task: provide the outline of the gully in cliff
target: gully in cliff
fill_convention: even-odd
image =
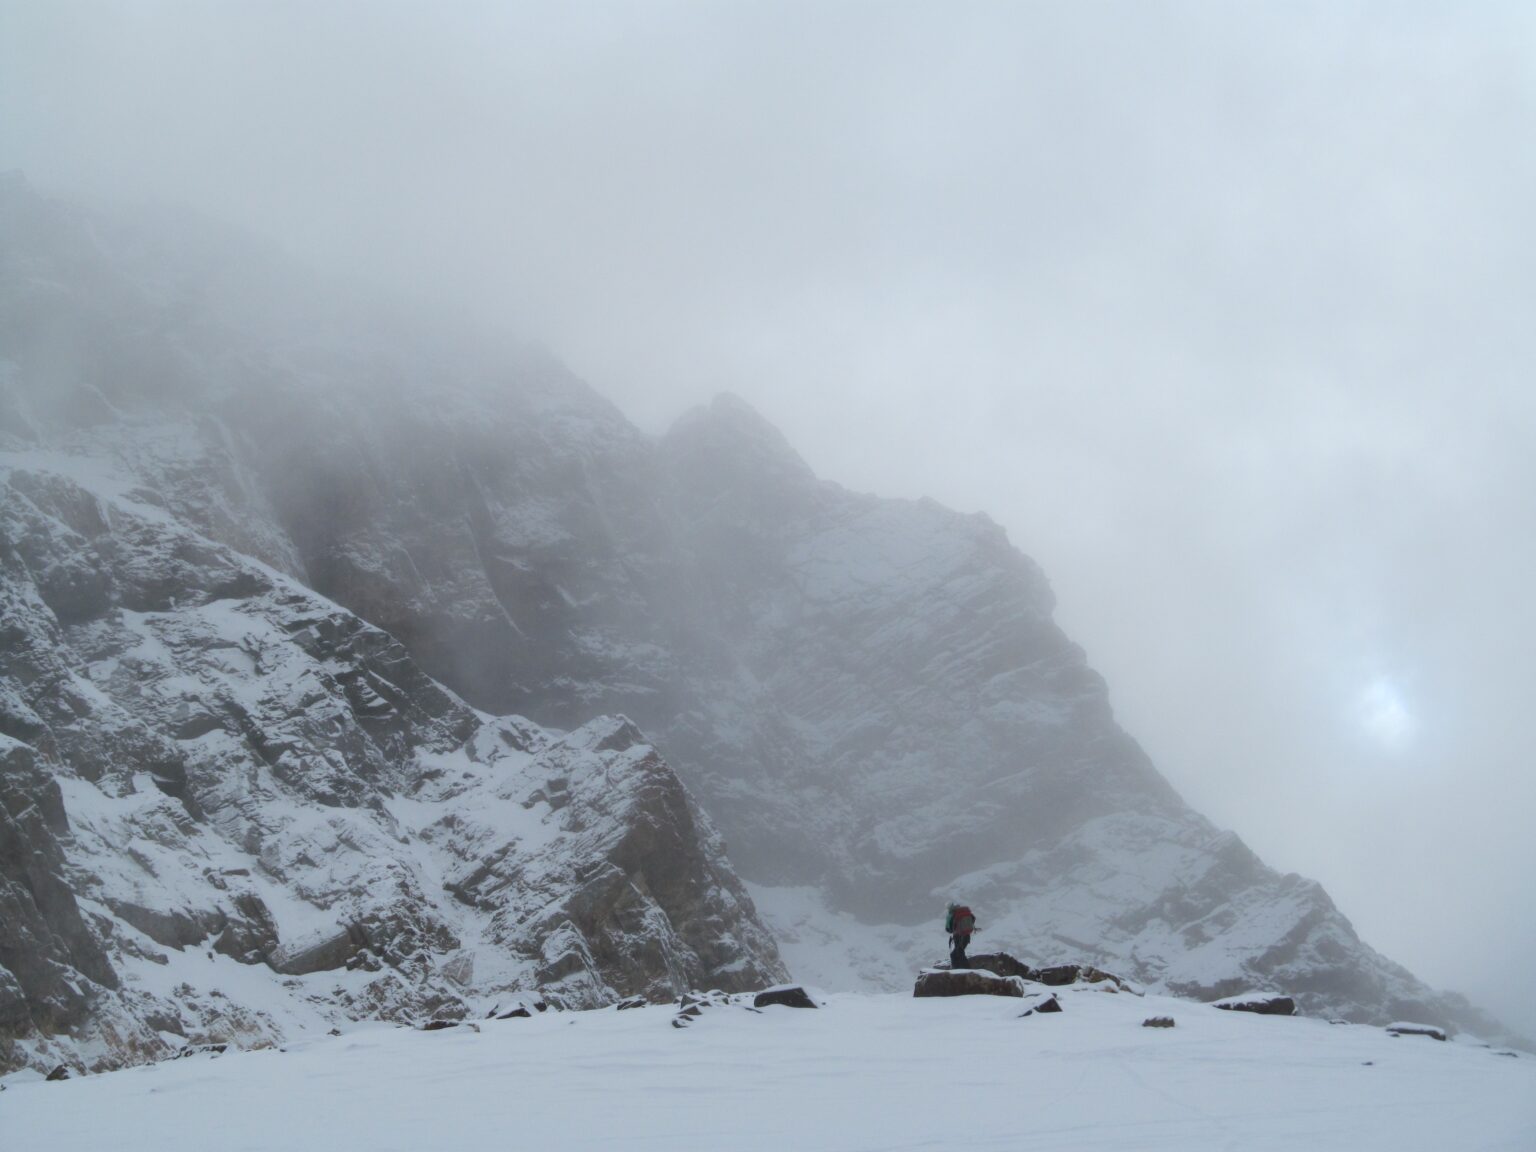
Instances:
[[[972,934],[976,929],[976,919],[969,906],[951,901],[947,908],[945,931],[949,934],[950,948],[950,969],[969,968],[969,963],[966,953]]]

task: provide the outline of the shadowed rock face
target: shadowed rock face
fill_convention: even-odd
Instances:
[[[252,245],[198,221],[179,221],[173,240],[142,222],[82,217],[11,184],[0,198],[0,445],[14,455],[10,496],[63,528],[39,535],[20,512],[13,547],[48,551],[26,562],[28,591],[50,614],[36,651],[63,644],[102,667],[122,714],[108,755],[94,726],[67,720],[98,703],[74,682],[0,710],[0,728],[118,796],[143,781],[196,820],[233,825],[230,779],[261,779],[316,806],[350,814],[413,787],[423,750],[463,746],[464,709],[434,679],[476,707],[570,730],[605,712],[633,717],[722,830],[743,873],[766,885],[804,885],[866,922],[916,926],[959,888],[987,922],[988,937],[1034,963],[1065,954],[1201,1000],[1255,987],[1294,993],[1304,1010],[1367,1020],[1432,1017],[1498,1032],[1459,998],[1439,996],[1366,946],[1316,883],[1278,874],[1183,804],[1112,718],[1104,684],[1054,622],[1046,578],[986,517],[855,494],[816,478],[773,428],[740,402],[723,397],[652,441],[557,364],[479,336],[371,314],[321,290]],[[309,621],[284,633],[327,680],[317,714],[253,715],[243,696],[181,699],[164,723],[146,724],[129,686],[152,644],[193,657],[161,617],[186,613],[190,602],[252,604]],[[601,869],[568,877],[575,896],[563,920],[540,919],[539,978],[579,999],[628,965],[656,974],[681,952],[658,946],[643,962],[594,923],[640,923],[656,886],[689,907],[695,898],[651,867],[637,886],[604,846]],[[272,951],[262,916],[223,910],[230,950]],[[283,963],[373,949],[333,924]],[[454,931],[378,918],[366,938],[447,943]],[[84,484],[81,469],[102,477],[117,507],[138,510],[109,524]],[[683,942],[706,972],[728,969],[702,936]],[[299,607],[312,589],[348,609]],[[202,746],[237,744],[215,771]],[[634,837],[669,855],[676,847],[660,832]],[[504,941],[523,939],[509,914],[496,930]],[[504,890],[529,879],[513,862]],[[191,932],[180,920],[148,938]]]
[[[69,831],[58,786],[37,764],[30,748],[0,735],[0,1067],[15,1062],[10,1042],[29,1033],[66,1031],[83,1023],[89,1013],[89,998],[75,981],[79,974],[106,988],[115,988],[118,980],[99,944],[85,924],[65,877],[66,863],[58,838]]]

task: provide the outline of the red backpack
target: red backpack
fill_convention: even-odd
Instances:
[[[976,918],[967,906],[956,907],[951,915],[951,934],[957,936],[970,935],[974,929]]]

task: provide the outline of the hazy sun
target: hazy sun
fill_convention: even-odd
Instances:
[[[1399,687],[1390,679],[1379,677],[1367,685],[1360,695],[1357,708],[1360,722],[1365,732],[1378,744],[1390,750],[1396,750],[1405,746],[1412,737],[1415,727],[1415,719]]]

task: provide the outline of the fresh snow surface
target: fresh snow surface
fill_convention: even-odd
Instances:
[[[1399,1151],[1413,1149],[1528,1151],[1536,1146],[1536,1058],[1503,1056],[1473,1043],[1390,1036],[1378,1028],[1224,1012],[1191,1001],[1110,993],[1085,987],[1059,990],[1063,1013],[1019,1018],[1025,1002],[1000,996],[916,1000],[907,995],[819,994],[824,1008],[747,1010],[748,999],[708,1007],[685,1027],[673,1027],[674,1007],[545,1014],[429,1033],[377,1025],[269,1050],[187,1058],[58,1084],[13,1076],[0,1097],[0,1148],[57,1152],[204,1152],[332,1152],[337,1149],[476,1152],[514,1148],[589,1150],[855,1150],[1202,1149]],[[1173,1029],[1143,1028],[1143,1019],[1174,1016]]]

